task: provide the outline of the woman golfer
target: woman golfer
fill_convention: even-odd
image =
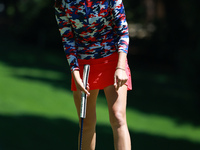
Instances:
[[[129,40],[128,29],[124,8],[122,0],[56,0],[55,7],[55,14],[62,40],[64,49],[71,71],[72,76],[71,89],[73,91],[74,101],[77,109],[78,115],[80,114],[81,92],[85,92],[88,96],[87,101],[87,112],[84,121],[82,145],[82,150],[94,150],[96,141],[96,100],[100,89],[104,90],[108,106],[110,123],[113,131],[114,141],[114,146],[116,150],[131,150],[131,142],[126,119],[127,90],[132,90],[130,70],[127,63],[127,57]],[[85,89],[82,81],[83,67],[86,63],[90,65],[90,72],[87,89],[86,87]]]

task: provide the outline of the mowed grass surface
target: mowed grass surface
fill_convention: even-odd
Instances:
[[[36,47],[22,46],[16,43],[13,45],[7,45],[7,43],[2,43],[0,47],[1,50],[0,55],[0,150],[31,150],[35,149],[42,150],[62,150],[66,149],[72,150],[77,149],[78,119],[75,107],[73,101],[72,93],[70,90],[70,75],[65,58],[60,55],[55,55],[52,53],[41,52],[35,51]],[[138,150],[169,150],[185,149],[196,150],[200,148],[200,124],[195,124],[188,119],[179,121],[176,115],[174,116],[169,113],[163,114],[167,111],[157,113],[152,111],[152,113],[143,111],[139,106],[143,106],[138,103],[134,106],[134,101],[139,101],[146,98],[139,90],[129,92],[128,97],[127,119],[132,141],[133,149]],[[112,131],[109,125],[109,119],[105,98],[102,93],[98,96],[97,111],[97,150],[109,150],[113,149]],[[149,73],[146,71],[147,74],[158,81],[162,81],[171,78],[167,74],[157,77],[159,73]],[[134,76],[136,86],[142,78],[142,73],[135,71]],[[169,105],[161,106],[162,103],[158,103],[156,107],[161,107],[170,111]],[[180,100],[182,94],[172,90],[169,86],[169,91],[174,92]],[[184,94],[192,98],[191,100],[195,99],[194,92]],[[155,85],[154,90],[161,89]],[[159,92],[155,99],[161,97]],[[194,105],[187,101],[189,107]],[[152,97],[152,102],[156,101]],[[145,109],[147,106],[143,104]],[[171,109],[175,109],[173,105]]]

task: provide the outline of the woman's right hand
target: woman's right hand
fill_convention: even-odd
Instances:
[[[82,91],[82,92],[86,93],[87,97],[88,96],[90,95],[89,90],[89,84],[87,84],[87,89],[84,87],[82,79],[80,78],[80,74],[78,70],[74,70],[72,73],[76,86],[76,87],[78,91]]]

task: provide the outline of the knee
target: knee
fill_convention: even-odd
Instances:
[[[126,113],[121,111],[114,111],[112,115],[110,117],[110,123],[113,129],[119,128],[124,125],[126,125]]]

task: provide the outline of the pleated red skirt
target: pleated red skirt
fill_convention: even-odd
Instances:
[[[113,54],[107,57],[97,59],[87,60],[78,59],[78,61],[80,69],[80,73],[81,79],[83,76],[83,69],[85,64],[89,64],[90,65],[90,69],[88,82],[89,84],[90,90],[99,89],[103,89],[108,86],[113,85],[114,85],[114,73],[115,73],[118,60],[118,53],[113,53]],[[129,68],[127,60],[126,61],[126,71],[128,78],[127,82],[124,84],[127,85],[127,90],[132,90],[132,85],[130,68]],[[76,86],[72,75],[71,84],[71,89],[72,91],[76,91]]]

